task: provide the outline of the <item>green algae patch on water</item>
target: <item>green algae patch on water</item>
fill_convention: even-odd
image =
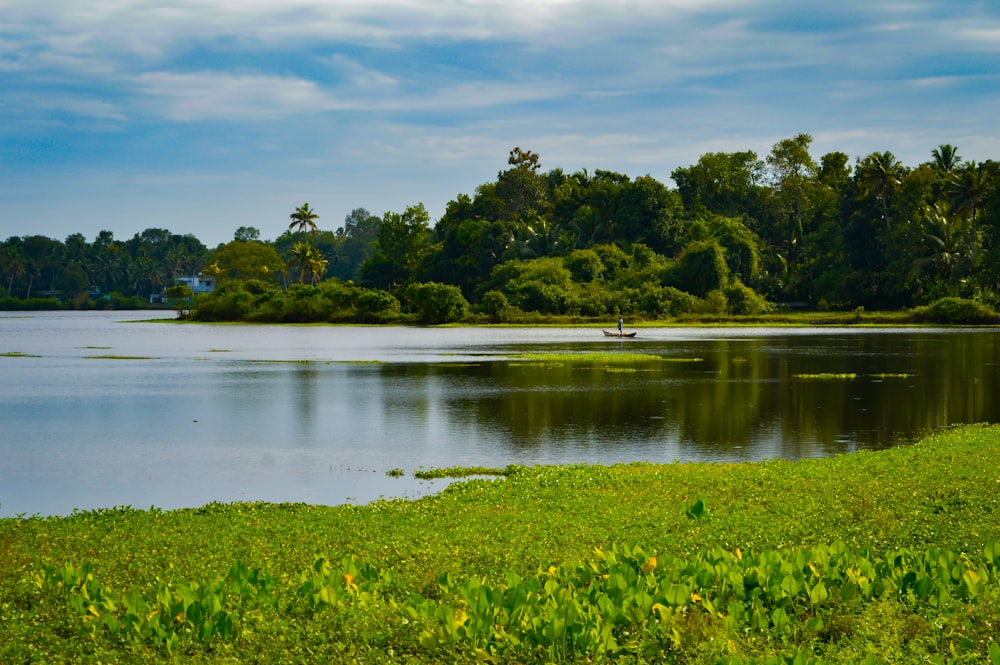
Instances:
[[[477,476],[508,476],[516,472],[519,467],[512,465],[502,468],[478,466],[457,466],[424,470],[419,470],[414,472],[414,477],[421,479],[462,478]]]
[[[577,363],[601,363],[619,365],[638,364],[652,362],[701,362],[702,358],[671,358],[653,354],[633,353],[618,353],[595,352],[591,353],[527,353],[514,355],[511,359],[540,362]]]

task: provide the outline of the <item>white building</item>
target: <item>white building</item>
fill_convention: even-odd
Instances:
[[[192,289],[193,294],[208,293],[214,291],[214,278],[211,276],[205,276],[203,273],[195,276],[186,276],[176,278],[176,285],[185,285]]]
[[[176,278],[175,285],[184,285],[190,287],[193,295],[204,293],[208,293],[214,291],[214,278],[203,274],[193,276],[185,276]],[[168,298],[164,292],[150,294],[149,301],[152,304],[164,304],[168,303]]]

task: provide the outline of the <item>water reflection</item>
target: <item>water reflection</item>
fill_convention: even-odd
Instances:
[[[0,319],[0,353],[19,352],[39,357],[0,356],[0,515],[25,513],[64,514],[74,509],[118,505],[196,506],[215,500],[257,500],[338,503],[399,495],[415,496],[439,487],[386,477],[385,471],[465,465],[694,460],[735,461],[779,457],[798,459],[908,443],[932,430],[960,422],[1000,421],[1000,340],[995,331],[916,330],[649,330],[629,342],[608,341],[584,329],[416,329],[116,324],[110,314]],[[577,353],[590,351],[651,354],[665,359],[620,364],[518,360],[520,353]],[[96,359],[95,355],[141,356],[146,360]]]

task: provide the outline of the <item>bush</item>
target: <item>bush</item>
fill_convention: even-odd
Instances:
[[[256,307],[253,296],[244,289],[242,283],[238,281],[232,281],[222,284],[215,292],[196,296],[195,306],[190,316],[193,320],[208,321],[237,321],[246,319]]]
[[[576,296],[579,313],[584,316],[593,317],[602,316],[620,311],[613,305],[614,295],[606,287],[599,283],[594,282],[578,286]]]
[[[12,311],[51,310],[57,310],[63,308],[62,304],[55,298],[39,298],[23,299],[8,297],[2,297],[0,300],[0,310]]]
[[[559,284],[553,284],[538,280],[519,280],[509,285],[510,297],[515,305],[526,311],[536,311],[543,314],[565,314],[571,311],[575,303],[568,289]]]
[[[729,314],[742,315],[755,315],[773,311],[773,305],[767,301],[753,290],[737,280],[724,290],[728,305]]]
[[[912,319],[916,322],[925,322],[946,324],[963,325],[995,324],[1000,323],[1000,315],[987,306],[978,302],[955,297],[948,297],[940,299],[929,305],[912,309]]]
[[[131,295],[127,296],[117,292],[113,292],[110,296],[110,308],[116,310],[133,310],[144,309],[148,307],[148,303],[145,299],[135,295]]]
[[[323,296],[331,302],[336,310],[340,311],[355,308],[357,299],[363,291],[361,288],[351,283],[346,283],[338,279],[329,279],[321,282],[318,287]]]
[[[728,301],[724,292],[720,290],[713,290],[708,293],[701,302],[699,309],[701,313],[712,315],[723,315],[727,314],[728,308]]]
[[[706,297],[711,292],[725,288],[729,280],[729,269],[725,259],[725,252],[717,242],[697,241],[686,246],[675,265],[670,278],[670,285],[699,297]]]
[[[365,290],[357,299],[356,304],[358,318],[361,322],[374,323],[391,321],[399,318],[401,311],[401,305],[398,299],[389,292],[378,289]]]
[[[334,309],[334,304],[324,296],[317,287],[311,285],[293,284],[285,293],[284,311],[278,320],[285,322],[305,323],[312,322],[324,322],[330,317]]]
[[[605,267],[596,251],[592,249],[575,250],[565,257],[564,264],[570,271],[575,282],[591,282],[601,278],[605,271]]]
[[[420,322],[427,324],[434,324],[458,321],[464,318],[468,314],[469,304],[457,286],[434,282],[410,284],[404,293],[417,314]]]
[[[492,290],[485,293],[482,298],[480,305],[481,311],[489,316],[493,322],[503,322],[507,320],[511,309],[509,302],[506,296],[502,291]]]
[[[280,291],[280,287],[276,284],[258,279],[249,279],[241,282],[241,288],[247,292],[255,296],[260,296],[269,293],[275,293]]]
[[[639,292],[638,301],[638,307],[644,314],[655,317],[666,316],[677,316],[698,311],[701,304],[697,297],[672,287],[651,286]]]

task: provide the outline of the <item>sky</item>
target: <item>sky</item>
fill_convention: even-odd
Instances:
[[[813,158],[837,150],[855,158],[890,150],[908,167],[929,161],[934,147],[952,143],[966,162],[1000,158],[1000,2],[993,0],[98,0],[0,0],[0,237],[39,235],[60,239],[81,232],[90,242],[104,229],[123,241],[150,227],[193,234],[210,247],[231,240],[237,227],[256,227],[264,240],[286,231],[292,211],[306,201],[320,215],[319,228],[334,230],[359,206],[377,215],[422,203],[436,222],[450,201],[496,179],[514,146],[539,153],[543,171],[613,170],[634,178],[648,174],[673,188],[669,173],[709,152],[755,151],[762,159],[780,139],[811,134]]]

